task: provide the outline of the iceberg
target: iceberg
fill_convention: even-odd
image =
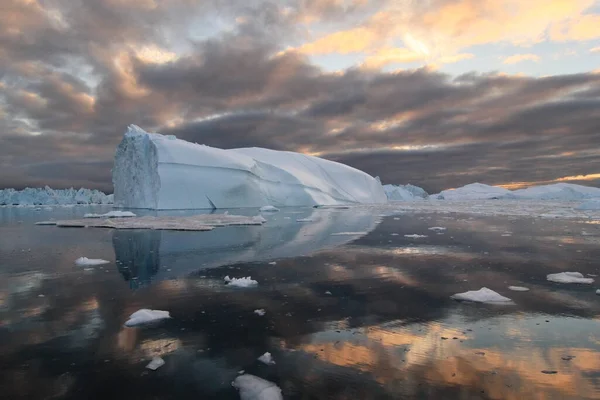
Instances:
[[[425,190],[419,187],[410,184],[404,185],[394,185],[388,184],[383,186],[386,196],[389,201],[410,201],[427,199],[429,195]]]
[[[0,205],[12,206],[55,205],[92,204],[113,204],[113,195],[107,195],[101,191],[82,188],[78,190],[72,188],[68,189],[53,189],[46,186],[43,188],[26,188],[22,190],[16,190],[11,188],[0,190]]]
[[[459,188],[444,190],[438,194],[430,196],[431,198],[441,200],[485,200],[489,199],[512,198],[514,197],[511,191],[505,188],[478,183],[472,183]]]
[[[225,282],[227,282],[227,286],[245,288],[258,286],[258,282],[255,280],[251,279],[251,277],[233,278],[228,277],[230,276],[226,276],[224,279]]]
[[[115,207],[151,209],[210,209],[272,206],[276,207],[355,204],[380,204],[388,201],[380,181],[364,172],[340,163],[298,153],[256,148],[220,149],[188,142],[168,136],[146,132],[135,125],[131,125],[116,150],[113,172],[114,198]]]
[[[265,352],[264,354],[259,357],[258,356],[258,361],[260,361],[265,364],[269,365],[276,364],[276,362],[274,361],[270,352]]]
[[[111,263],[109,261],[101,259],[90,259],[86,257],[81,257],[75,260],[75,264],[78,266],[93,266]]]
[[[593,200],[589,200],[582,203],[575,208],[578,210],[600,210],[600,199],[591,199]]]
[[[514,196],[520,199],[553,200],[562,200],[567,201],[596,198],[600,198],[600,188],[586,186],[566,183],[556,183],[558,184],[545,185],[530,187],[529,188],[516,190],[512,192]]]

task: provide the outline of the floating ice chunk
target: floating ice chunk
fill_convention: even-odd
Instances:
[[[513,304],[512,300],[499,294],[492,290],[484,287],[479,290],[475,291],[469,291],[452,295],[451,298],[457,300],[476,302],[492,304]]]
[[[106,264],[111,262],[106,260],[100,259],[90,259],[86,257],[81,257],[75,260],[75,264],[78,266],[92,266]]]
[[[548,274],[546,280],[559,283],[575,283],[590,284],[594,282],[594,278],[585,278],[581,273],[577,272],[561,272],[563,273]]]
[[[239,390],[241,400],[283,400],[281,389],[274,383],[249,374],[245,374],[234,378],[236,379],[232,382],[232,386]]]
[[[424,238],[428,237],[427,235],[411,234],[407,234],[409,235],[404,235],[404,237],[409,238]]]
[[[111,211],[104,214],[88,213],[84,214],[84,218],[117,218],[136,217],[137,215],[129,211],[120,211],[116,210],[118,211]]]
[[[435,226],[437,227],[432,227],[428,228],[429,230],[436,231],[444,231],[448,228],[442,227]]]
[[[252,280],[250,276],[246,277],[238,278],[231,278],[227,275],[224,279],[228,286],[240,287],[241,288],[254,287],[258,285],[258,283],[256,280]]]
[[[279,209],[271,205],[267,205],[260,208],[261,213],[262,212],[276,212],[280,211]]]
[[[595,295],[600,295],[600,289],[597,289],[595,293],[597,294]]]
[[[514,291],[522,292],[529,291],[530,289],[526,287],[518,286],[508,286],[508,289]]]
[[[264,363],[264,364],[271,365],[276,364],[272,357],[272,356],[270,352],[265,352],[264,354],[259,357],[258,356],[258,361],[260,361]]]
[[[499,187],[478,183],[472,183],[459,188],[444,190],[438,194],[432,195],[429,198],[445,200],[480,200],[487,199],[510,198],[514,197],[510,190]]]
[[[165,364],[165,361],[160,357],[154,357],[148,365],[146,365],[146,368],[154,371],[155,370],[156,370]]]
[[[125,323],[125,327],[132,327],[146,324],[158,321],[163,319],[167,319],[171,318],[169,311],[156,310],[146,309],[140,309],[130,315],[129,319]]]
[[[303,218],[299,219],[296,219],[296,222],[313,222],[313,220],[309,218]]]
[[[335,233],[332,233],[332,236],[358,236],[356,235],[362,236],[368,234],[368,232],[339,232]]]
[[[144,229],[167,230],[196,231],[208,231],[217,227],[243,225],[261,225],[267,221],[261,215],[251,217],[234,215],[218,214],[204,214],[200,215],[188,216],[181,217],[165,216],[157,217],[151,216],[124,218],[102,219],[90,218],[75,220],[56,221],[57,227],[91,227],[121,229]]]
[[[40,222],[36,222],[35,225],[56,225],[57,223],[57,221],[38,221]]]
[[[331,295],[333,294],[329,291],[326,291],[325,294],[327,295]]]
[[[264,309],[257,309],[253,311],[255,312],[254,313],[260,316],[264,316],[266,313]]]
[[[384,190],[389,201],[408,201],[421,200],[425,199],[429,197],[428,193],[423,189],[419,187],[409,184],[405,185],[393,185],[389,184],[383,186]]]

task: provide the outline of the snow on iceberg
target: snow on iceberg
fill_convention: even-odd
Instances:
[[[383,188],[389,201],[410,201],[426,199],[430,196],[424,189],[410,184],[404,185],[394,185],[388,184],[383,186]]]
[[[511,191],[505,188],[478,183],[472,183],[459,188],[444,190],[438,194],[429,196],[432,198],[443,200],[482,200],[489,199],[512,198],[514,197]]]
[[[269,204],[276,207],[376,203],[387,203],[387,198],[379,180],[357,169],[338,163],[298,153],[278,151],[259,148],[247,148],[223,150],[167,137],[159,134],[151,134],[132,124],[116,150],[113,172],[113,181],[115,193],[115,206],[130,208],[163,209],[200,209],[258,207]]]
[[[75,260],[75,264],[78,266],[92,266],[106,264],[111,262],[106,260],[100,259],[90,259],[86,257],[81,257]]]
[[[227,275],[224,279],[228,286],[239,287],[241,288],[254,287],[258,285],[258,283],[256,280],[252,280],[250,276],[249,277],[235,278],[231,278]]]
[[[239,390],[241,400],[283,400],[281,389],[274,383],[250,374],[239,375],[232,383],[232,386]]]
[[[22,190],[16,190],[11,188],[0,190],[0,205],[62,205],[85,204],[113,204],[113,195],[107,195],[101,191],[82,188],[78,190],[72,188],[68,189],[53,189],[46,186],[43,188],[26,188]]]
[[[547,280],[552,282],[561,283],[575,283],[590,284],[594,282],[594,278],[585,278],[581,273],[577,272],[561,272],[563,273],[547,274]]]
[[[103,214],[89,213],[84,214],[84,218],[117,218],[136,217],[137,215],[131,212],[127,211],[111,211]]]
[[[146,324],[158,321],[163,319],[167,319],[171,318],[169,311],[156,310],[146,309],[140,309],[130,315],[129,319],[125,323],[125,327],[132,327]]]
[[[485,303],[492,304],[513,304],[512,300],[499,294],[492,290],[484,287],[479,290],[475,291],[469,291],[452,295],[451,298],[455,300],[460,300],[465,301]]]
[[[586,186],[566,183],[556,183],[558,184],[545,185],[530,187],[529,188],[516,190],[511,193],[519,199],[554,200],[566,200],[564,201],[596,198],[600,198],[600,188]]]

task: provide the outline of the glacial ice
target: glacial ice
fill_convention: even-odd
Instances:
[[[389,201],[410,201],[427,199],[429,195],[425,190],[419,187],[410,184],[404,185],[396,185],[388,184],[383,186],[384,190]]]
[[[361,171],[342,164],[298,153],[278,151],[259,148],[247,148],[224,150],[148,133],[132,124],[117,149],[113,171],[113,180],[115,195],[115,206],[127,208],[166,209],[209,209],[220,208],[261,207],[268,204],[276,207],[379,203],[387,203],[387,198],[379,180]]]
[[[146,365],[146,368],[154,371],[155,370],[156,370],[165,364],[165,361],[160,357],[154,357],[149,364]]]
[[[232,386],[239,390],[241,400],[283,400],[281,389],[274,383],[250,374],[244,374],[239,376],[232,382]]]
[[[276,362],[274,361],[270,352],[265,352],[264,354],[259,357],[258,356],[258,360],[265,364],[270,365],[276,364]]]
[[[451,296],[452,299],[465,301],[485,303],[492,304],[513,304],[512,300],[499,294],[492,290],[484,287],[476,291],[469,291],[462,293],[455,294]]]
[[[586,199],[600,199],[600,188],[586,186],[566,183],[560,183],[536,186],[511,191],[505,188],[478,183],[474,183],[458,188],[445,190],[437,194],[429,196],[433,199],[444,200],[475,200],[498,199],[542,200],[571,201]]]
[[[472,183],[459,188],[444,190],[438,194],[431,195],[431,198],[442,200],[480,200],[487,199],[510,198],[512,197],[512,193],[510,190],[499,187],[478,183]]]
[[[101,191],[82,188],[78,190],[73,188],[67,189],[54,189],[47,186],[43,188],[26,188],[22,190],[8,189],[0,189],[0,205],[6,205],[10,206],[15,205],[27,206],[40,205],[62,205],[85,204],[113,204],[113,195],[107,195]]]
[[[581,273],[577,272],[561,272],[563,273],[547,274],[547,280],[552,282],[561,283],[573,283],[590,284],[594,282],[594,278],[585,278]]]
[[[257,310],[252,311],[256,314],[260,316],[264,316],[266,313],[264,309],[255,309]]]
[[[596,199],[588,200],[582,203],[575,208],[578,210],[600,210],[600,198]]]
[[[171,318],[169,311],[156,310],[146,309],[140,309],[130,315],[129,319],[125,323],[125,327],[132,327],[146,324],[165,319]]]
[[[280,211],[279,209],[271,205],[267,205],[262,207],[258,210],[261,212],[276,212]]]
[[[518,286],[508,286],[508,289],[513,291],[522,292],[529,291],[530,289],[526,287]]]
[[[227,275],[224,279],[224,280],[227,284],[227,286],[238,287],[243,288],[254,287],[258,285],[258,283],[256,280],[252,280],[250,276],[249,277],[235,278],[231,278]]]
[[[419,238],[424,238],[428,237],[427,235],[413,234],[407,234],[403,237],[416,239]]]

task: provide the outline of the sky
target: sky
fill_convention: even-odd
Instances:
[[[381,177],[383,183],[414,184],[432,192],[478,182],[514,188],[543,183],[570,182],[600,187],[600,1],[586,0],[131,0],[1,0],[0,5],[0,188],[50,185],[57,188],[82,186],[112,192],[111,171],[114,151],[129,124],[211,146],[229,148],[254,146],[302,152],[342,162]]]

